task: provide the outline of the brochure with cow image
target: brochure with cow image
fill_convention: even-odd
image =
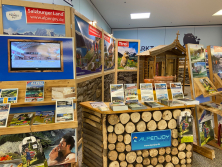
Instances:
[[[75,104],[73,104],[73,100],[71,99],[67,100],[69,99],[65,99],[61,100],[57,100],[56,103],[56,107],[55,122],[61,122],[74,121],[74,110]]]
[[[124,84],[125,96],[125,100],[127,104],[138,103],[138,97],[137,88],[137,84]]]
[[[52,100],[66,99],[70,98],[71,99],[75,99],[76,97],[75,88],[73,87],[52,87]]]
[[[170,85],[172,97],[173,100],[178,99],[183,99],[184,97],[183,91],[182,90],[182,86],[180,82],[176,83],[170,83]]]
[[[12,104],[0,104],[0,128],[3,127],[7,127],[8,118],[10,110],[10,105]]]
[[[26,102],[33,102],[44,101],[44,81],[34,81],[32,82],[28,81],[26,87],[25,103]]]
[[[160,102],[162,101],[160,100],[169,100],[168,95],[167,87],[166,83],[155,83],[156,97],[157,101]]]
[[[123,84],[110,84],[110,88],[111,100],[112,105],[125,105],[124,100],[124,93]]]
[[[18,93],[18,88],[13,88],[9,89],[0,89],[0,103],[17,103]]]
[[[152,102],[154,101],[153,88],[152,83],[141,83],[140,86],[141,96],[141,100],[144,102]]]

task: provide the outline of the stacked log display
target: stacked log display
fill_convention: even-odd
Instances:
[[[192,143],[181,143],[178,141],[177,118],[183,109],[156,111],[149,111],[106,115],[84,108],[83,117],[84,115],[83,124],[83,163],[90,167],[155,167],[191,167],[192,159],[192,151],[193,147]],[[171,128],[172,138],[172,147],[145,150],[133,151],[131,149],[131,132],[138,132],[162,130]]]

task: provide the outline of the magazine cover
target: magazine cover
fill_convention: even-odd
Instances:
[[[69,98],[71,99],[75,99],[76,97],[75,88],[73,87],[52,87],[52,100],[65,99]]]
[[[21,126],[30,125],[31,121],[33,117],[33,113],[29,113],[31,114],[14,114],[14,115],[10,123],[10,126]]]
[[[0,89],[0,98],[2,98],[3,103],[17,103],[18,93],[18,88],[14,88],[10,89]]]
[[[111,103],[113,103],[115,105],[125,105],[124,100],[124,95],[123,84],[110,84],[110,89],[111,93],[110,91],[111,97]]]
[[[153,88],[152,83],[141,83],[140,86],[141,96],[141,100],[144,102],[152,102],[154,101]]]
[[[138,97],[137,88],[137,84],[124,84],[125,98],[125,100],[127,104],[134,103],[138,103]]]
[[[0,104],[0,128],[3,127],[7,127],[8,118],[10,110],[10,104]]]
[[[44,101],[44,81],[35,81],[33,82],[27,82],[26,89],[26,91],[25,102],[31,102],[40,101]]]
[[[56,107],[55,122],[61,122],[74,121],[74,111],[75,103],[73,103],[73,100],[57,100],[56,103]]]
[[[54,123],[55,122],[54,111],[37,111],[35,114],[33,122],[33,125],[44,124],[50,123]]]
[[[214,88],[211,84],[212,83],[208,83],[210,82],[206,79],[200,79],[200,83],[202,84],[205,89],[205,93],[206,92],[209,94],[215,93],[218,91],[215,89]]]
[[[211,57],[212,63],[213,73],[217,73],[220,78],[222,78],[222,47],[220,46],[210,46],[211,48]]]
[[[189,116],[186,112],[185,116],[179,116],[178,119],[179,135],[181,138],[181,143],[192,142],[193,142],[193,118],[190,114]]]
[[[160,100],[168,100],[168,94],[167,87],[166,83],[155,83],[156,97],[157,101],[160,102],[162,101]]]
[[[205,145],[206,144],[210,141],[214,139],[215,138],[214,135],[214,128],[213,119],[213,115],[210,111],[204,110],[199,111],[201,112],[200,117],[198,117],[199,129],[199,138],[200,142],[199,140],[201,146]]]
[[[170,83],[170,85],[172,97],[173,100],[176,99],[184,98],[184,95],[182,90],[182,86],[180,82],[176,83]]]

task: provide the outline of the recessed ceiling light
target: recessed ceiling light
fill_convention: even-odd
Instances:
[[[131,19],[146,19],[150,17],[150,13],[135,13],[133,14],[129,14],[131,15]]]
[[[220,10],[214,14],[213,15],[213,16],[217,16],[222,15],[222,10]]]

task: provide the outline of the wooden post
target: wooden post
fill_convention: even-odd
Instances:
[[[156,75],[156,56],[154,56],[154,60],[153,73],[153,77],[157,76]]]
[[[184,68],[183,81],[183,92],[184,94],[185,82],[186,70],[186,66],[187,56],[185,56],[184,63]]]

